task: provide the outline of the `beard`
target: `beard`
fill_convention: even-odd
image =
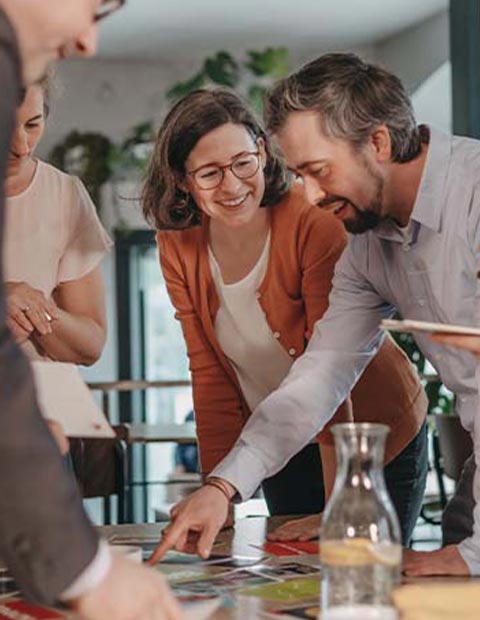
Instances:
[[[367,210],[361,210],[350,202],[350,205],[353,209],[355,214],[354,218],[344,221],[344,227],[349,233],[356,234],[361,234],[374,229],[380,224],[381,219],[378,213],[379,208],[381,205],[377,203],[372,203]]]
[[[361,234],[374,229],[381,223],[382,219],[381,215],[382,209],[382,198],[384,186],[384,181],[377,173],[370,168],[366,160],[364,164],[366,172],[371,180],[375,191],[374,197],[370,202],[367,207],[361,209],[349,199],[347,197],[338,195],[330,196],[317,204],[321,207],[327,206],[333,203],[343,203],[352,209],[354,213],[353,217],[343,220],[344,227],[349,233],[356,234]]]

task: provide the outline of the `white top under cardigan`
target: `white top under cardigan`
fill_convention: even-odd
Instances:
[[[219,266],[209,246],[209,262],[219,299],[219,307],[214,324],[217,340],[235,372],[246,401],[251,411],[273,391],[277,388],[288,373],[293,362],[291,356],[286,352],[278,341],[278,334],[271,331],[264,312],[258,301],[258,290],[265,276],[268,264],[270,245],[270,234],[269,232],[262,254],[253,269],[240,281],[230,284],[224,284]]]

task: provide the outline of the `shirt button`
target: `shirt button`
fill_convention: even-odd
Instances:
[[[294,348],[290,348],[288,352],[290,356],[294,356],[296,353],[296,349]]]
[[[273,335],[275,339],[279,339],[280,337],[280,332],[276,331],[273,334]]]
[[[418,299],[418,304],[422,307],[424,307],[426,303],[424,299],[420,299],[419,301]]]
[[[410,248],[408,244],[404,244],[402,247],[403,247],[403,251],[407,252],[411,249]]]

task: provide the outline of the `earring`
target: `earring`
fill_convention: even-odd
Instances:
[[[176,208],[180,210],[183,210],[189,207],[190,201],[190,195],[189,193],[182,190],[179,190],[180,197],[178,201],[176,203]]]

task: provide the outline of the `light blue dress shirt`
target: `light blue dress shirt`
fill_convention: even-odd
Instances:
[[[403,230],[391,221],[385,221],[375,230],[352,237],[336,268],[329,309],[317,324],[305,353],[295,363],[280,387],[261,403],[253,413],[232,450],[211,474],[227,480],[236,487],[243,499],[250,497],[263,479],[274,474],[324,427],[347,396],[383,340],[384,335],[379,326],[381,320],[392,316],[397,308],[404,318],[468,325],[480,325],[480,289],[477,275],[480,269],[480,141],[450,136],[431,129],[429,146],[420,186],[408,226]],[[427,335],[417,334],[416,340],[419,347],[435,368],[446,386],[457,395],[456,407],[463,425],[473,435],[477,470],[474,486],[476,505],[474,513],[474,536],[460,543],[460,551],[472,574],[480,574],[480,419],[475,358],[471,354],[433,343]]]

